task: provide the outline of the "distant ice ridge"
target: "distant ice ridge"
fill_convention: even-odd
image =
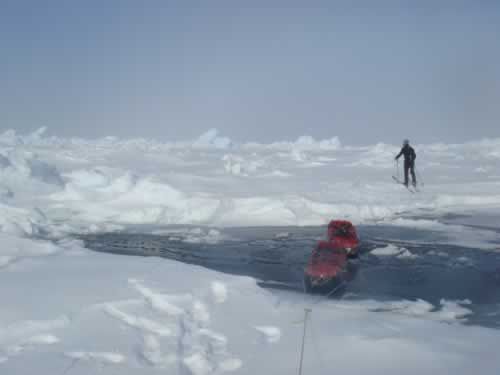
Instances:
[[[218,130],[214,128],[208,131],[199,137],[193,144],[194,147],[212,147],[224,149],[230,147],[232,143],[230,139],[226,137],[222,137],[218,136]]]
[[[215,128],[209,129],[197,138],[193,140],[162,142],[153,139],[139,138],[128,139],[111,136],[96,139],[68,138],[46,135],[48,128],[42,127],[27,135],[19,134],[14,130],[7,130],[0,134],[0,149],[4,147],[27,146],[35,147],[54,146],[79,147],[86,146],[90,147],[94,145],[98,148],[112,146],[116,149],[130,148],[147,146],[157,150],[164,147],[171,148],[201,147],[219,149],[225,149],[229,148],[236,149],[259,149],[278,150],[295,149],[315,151],[327,151],[352,152],[357,153],[366,160],[365,156],[393,156],[394,151],[399,151],[401,145],[393,145],[380,142],[372,145],[360,146],[343,145],[338,137],[334,136],[328,139],[317,140],[313,137],[308,135],[299,136],[295,141],[286,140],[274,141],[267,143],[248,142],[236,143],[227,137],[219,135],[219,131]],[[500,157],[500,138],[485,138],[460,144],[448,144],[442,143],[424,144],[412,143],[418,152],[417,163],[446,163],[450,161],[458,161],[465,162],[469,160],[478,161],[482,160],[486,163],[498,161]],[[420,156],[425,156],[426,160],[421,160]]]
[[[295,148],[305,150],[314,150],[318,149],[327,150],[335,150],[342,147],[340,140],[337,136],[328,139],[320,140],[316,140],[312,137],[306,135],[298,137],[295,141],[282,141],[267,143],[258,143],[254,142],[242,143],[236,143],[229,138],[224,136],[220,136],[218,129],[214,128],[209,129],[194,140],[163,142],[151,139],[140,138],[132,139],[123,139],[113,136],[102,137],[94,140],[79,138],[66,138],[54,136],[45,136],[48,130],[48,127],[42,127],[27,135],[20,135],[14,130],[8,130],[0,134],[0,147],[5,146],[18,146],[22,145],[33,146],[66,145],[70,146],[97,145],[101,147],[113,145],[123,148],[123,146],[137,147],[147,144],[151,146],[161,148],[161,146],[176,147],[186,148],[185,147],[223,149],[243,147],[254,148],[286,149]]]
[[[294,149],[300,151],[304,151],[308,150],[313,151],[332,151],[339,150],[342,146],[340,139],[337,137],[333,137],[329,139],[321,140],[316,140],[310,136],[299,136],[296,141],[284,141],[274,142],[267,144],[252,142],[243,144],[243,147],[251,149],[266,148],[274,150],[287,150]]]
[[[15,148],[8,148],[6,149],[0,150],[0,176],[4,180],[17,180],[18,182],[31,179],[48,184],[63,186],[63,182],[62,178],[57,168],[39,159],[35,153]]]
[[[457,145],[434,144],[417,146],[417,170],[422,192],[412,195],[392,181],[391,174],[397,174],[393,158],[400,146],[381,143],[357,147],[342,145],[337,136],[321,141],[305,135],[294,141],[284,141],[265,144],[251,143],[238,144],[211,129],[195,140],[178,142],[160,142],[153,140],[109,137],[93,140],[48,137],[44,127],[29,135],[20,135],[8,130],[0,136],[0,202],[27,209],[39,208],[50,219],[57,217],[60,228],[71,232],[76,226],[94,230],[133,224],[190,224],[231,226],[240,225],[320,225],[335,217],[350,219],[356,223],[383,221],[398,225],[394,219],[404,215],[417,215],[422,211],[432,214],[500,206],[500,176],[494,175],[500,164],[500,158],[496,149],[500,144],[500,139],[484,140]]]

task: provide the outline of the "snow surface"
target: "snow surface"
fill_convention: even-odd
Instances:
[[[218,244],[222,232],[201,226],[280,225],[320,225],[335,217],[354,221],[418,227],[449,233],[451,242],[463,239],[464,226],[439,224],[433,219],[414,219],[419,215],[434,217],[449,213],[500,209],[499,138],[454,145],[416,145],[418,171],[426,180],[421,192],[413,195],[391,181],[398,146],[383,144],[361,147],[348,147],[335,138],[317,141],[310,137],[268,144],[236,144],[213,129],[194,141],[166,143],[143,139],[122,140],[115,137],[92,140],[47,137],[43,128],[32,134],[21,136],[10,130],[0,135],[0,366],[1,374],[89,374],[93,373],[148,374],[287,374],[296,372],[303,324],[304,308],[312,308],[306,343],[304,373],[385,374],[468,373],[497,374],[500,368],[497,350],[500,336],[497,330],[460,324],[469,316],[468,301],[442,301],[438,307],[424,301],[335,301],[294,293],[272,293],[260,288],[252,278],[233,276],[164,259],[132,257],[90,252],[73,234],[127,229],[146,224],[155,233],[169,236],[165,224],[195,225],[179,241]],[[391,245],[373,252],[378,256],[414,257],[408,250]],[[288,233],[280,232],[275,237],[286,238]]]

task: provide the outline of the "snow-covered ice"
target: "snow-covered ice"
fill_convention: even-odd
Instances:
[[[281,332],[279,328],[278,327],[268,326],[256,326],[255,329],[260,332],[268,343],[274,343],[279,341],[281,336]]]
[[[500,364],[496,351],[500,337],[498,330],[462,324],[471,313],[468,301],[443,300],[436,306],[425,300],[360,301],[326,300],[290,292],[272,293],[259,287],[253,278],[226,274],[165,259],[122,256],[88,251],[74,235],[104,231],[148,230],[153,234],[175,237],[184,243],[217,245],[224,237],[218,226],[322,225],[332,218],[346,218],[355,222],[417,228],[444,233],[450,243],[483,241],[485,250],[495,248],[495,232],[484,228],[478,232],[465,225],[442,223],[438,218],[448,213],[482,212],[500,209],[499,187],[500,139],[487,139],[461,144],[417,145],[417,167],[425,182],[419,194],[410,194],[391,180],[398,146],[385,144],[357,147],[345,145],[336,137],[321,141],[308,137],[265,144],[237,144],[213,129],[193,141],[164,143],[142,139],[123,140],[115,137],[92,140],[48,137],[44,128],[32,134],[20,135],[8,130],[0,135],[0,373],[10,374],[87,374],[91,373],[152,374],[287,374],[296,372],[304,308],[314,306],[306,342],[305,373],[329,373],[333,369],[344,374],[375,374],[468,373],[497,374]],[[398,257],[410,262],[416,255],[396,244],[374,250],[376,257]],[[280,231],[275,239],[285,241],[290,234]],[[469,265],[471,259],[458,257],[455,262]],[[453,258],[450,254],[435,251],[436,256]],[[169,224],[180,225],[179,229],[165,228]]]
[[[419,256],[417,255],[412,253],[407,249],[403,248],[399,248],[392,244],[382,248],[377,248],[371,251],[372,254],[379,256],[395,256],[399,258],[402,258],[413,259]]]

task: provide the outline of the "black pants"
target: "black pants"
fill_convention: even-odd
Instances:
[[[404,163],[404,184],[408,186],[408,173],[410,170],[413,185],[416,185],[416,179],[414,167],[414,162],[406,161]]]

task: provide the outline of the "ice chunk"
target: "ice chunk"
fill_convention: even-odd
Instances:
[[[270,326],[256,326],[255,329],[263,335],[265,339],[268,343],[275,343],[279,341],[280,341],[281,335],[281,331],[278,327]]]
[[[213,292],[214,300],[218,303],[222,303],[226,301],[227,297],[227,288],[225,284],[221,282],[217,281],[213,281],[211,284],[212,294]]]
[[[201,353],[196,353],[192,355],[183,359],[183,362],[186,367],[191,375],[201,375],[210,374],[214,369],[213,364]]]
[[[73,359],[84,360],[91,360],[103,363],[112,364],[117,364],[121,363],[125,361],[125,356],[119,353],[111,352],[94,352],[77,351],[73,352],[69,352],[65,353],[66,356]]]

